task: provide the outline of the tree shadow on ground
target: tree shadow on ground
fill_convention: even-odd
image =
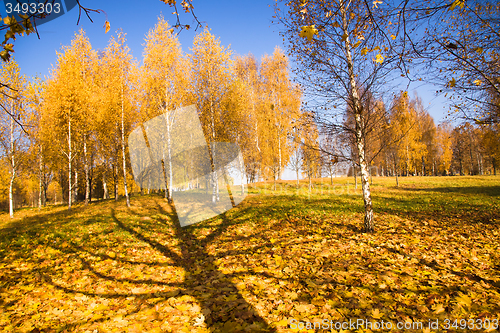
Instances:
[[[406,188],[402,187],[401,190],[416,191],[430,192],[449,193],[472,194],[481,194],[489,196],[500,196],[500,186],[474,186],[462,187],[453,186],[449,187],[443,187],[421,188]]]
[[[462,225],[477,225],[492,226],[500,224],[500,211],[494,209],[494,198],[500,194],[500,187],[496,186],[473,186],[470,188],[463,187],[435,188],[401,188],[402,195],[398,195],[383,193],[374,193],[373,200],[375,213],[398,216],[411,219],[417,222],[426,221],[442,221],[441,225],[451,222]]]
[[[234,332],[244,331],[257,332],[276,332],[242,296],[234,284],[216,269],[215,258],[208,253],[207,248],[211,242],[222,234],[228,226],[233,224],[225,214],[219,215],[223,222],[203,239],[196,237],[191,231],[189,227],[181,228],[172,205],[167,206],[171,209],[166,210],[159,202],[157,208],[159,213],[166,216],[164,223],[174,225],[175,236],[179,241],[180,253],[175,252],[170,248],[144,235],[139,229],[146,230],[150,232],[156,229],[161,231],[157,224],[153,223],[144,225],[139,228],[133,228],[117,218],[113,210],[110,214],[118,227],[130,233],[139,240],[145,242],[171,260],[177,265],[185,270],[187,274],[185,280],[180,286],[180,292],[193,296],[197,299],[205,316],[205,322],[211,330]]]

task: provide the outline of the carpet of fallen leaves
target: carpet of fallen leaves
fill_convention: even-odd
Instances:
[[[500,177],[476,177],[402,178],[400,188],[394,187],[394,179],[374,178],[373,193],[375,212],[376,234],[362,234],[363,209],[360,189],[354,190],[353,179],[337,178],[334,186],[316,184],[311,195],[304,188],[296,190],[293,183],[280,183],[274,192],[271,184],[261,184],[236,208],[216,218],[184,228],[179,228],[172,208],[158,195],[133,196],[130,210],[123,201],[105,201],[93,203],[86,207],[78,205],[70,213],[62,206],[18,211],[16,220],[10,221],[5,213],[0,217],[0,265],[0,331],[16,332],[287,332],[292,319],[304,322],[343,322],[360,318],[375,321],[415,323],[449,319],[500,320]],[[449,328],[449,332],[464,330]]]

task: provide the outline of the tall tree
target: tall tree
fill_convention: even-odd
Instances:
[[[52,70],[51,76],[47,83],[44,96],[45,103],[44,112],[42,118],[42,125],[52,137],[51,141],[56,145],[67,160],[68,190],[68,209],[71,210],[74,194],[77,184],[78,173],[74,169],[74,161],[78,151],[83,148],[88,127],[87,123],[91,105],[91,97],[92,85],[90,80],[91,66],[96,55],[82,29],[72,41],[71,46],[64,46],[62,52],[58,52],[57,66]],[[85,159],[84,163],[88,166],[89,161]]]
[[[348,106],[353,115],[353,129],[357,154],[357,162],[360,167],[365,211],[364,228],[366,232],[374,232],[373,212],[369,179],[369,172],[364,139],[366,124],[365,118],[367,112],[362,103],[363,98],[360,93],[370,91],[375,92],[376,84],[393,58],[385,33],[379,24],[386,13],[380,9],[373,10],[365,1],[339,1],[329,2],[315,1],[288,1],[283,11],[277,7],[277,18],[285,27],[284,35],[288,42],[289,53],[296,59],[299,66],[297,74],[303,86],[310,95],[316,111],[323,121],[338,124],[342,124],[342,114],[333,112],[336,107],[345,110]]]
[[[142,97],[143,121],[162,114],[164,118],[164,130],[155,133],[159,136],[158,141],[162,143],[156,148],[162,150],[158,152],[161,159],[162,168],[165,187],[165,196],[170,203],[172,199],[173,181],[172,150],[173,140],[171,136],[172,128],[177,120],[176,109],[186,105],[188,99],[187,92],[189,73],[189,65],[182,53],[179,42],[168,23],[160,16],[154,28],[150,30],[146,38],[144,52],[144,63],[141,69],[141,84],[144,92]]]
[[[26,84],[26,79],[24,75],[21,75],[19,67],[14,59],[9,62],[2,64],[0,75],[1,82],[6,82],[9,88],[1,86],[0,103],[2,109],[6,110],[6,113],[2,113],[0,133],[1,134],[0,141],[5,154],[9,160],[9,170],[10,174],[9,185],[9,214],[12,219],[14,216],[14,182],[20,166],[20,159],[22,152],[22,146],[25,139],[25,134],[18,126],[15,119],[24,123],[26,122],[26,115],[23,109],[24,92]]]
[[[451,126],[447,123],[443,123],[437,126],[437,141],[438,149],[437,147],[438,161],[438,172],[443,175],[449,175],[452,159],[452,153]]]
[[[38,206],[40,211],[42,206],[46,206],[47,200],[47,191],[53,175],[52,171],[48,166],[48,158],[51,154],[51,145],[47,141],[43,125],[41,121],[43,106],[43,94],[44,84],[39,78],[35,78],[34,80],[28,83],[26,91],[26,99],[25,104],[29,117],[28,123],[30,124],[28,131],[31,144],[30,148],[32,152],[34,163],[37,167],[38,181]]]
[[[104,141],[103,146],[114,152],[113,156],[115,169],[121,168],[123,179],[124,192],[127,206],[130,206],[129,190],[127,186],[127,170],[126,147],[125,138],[132,125],[131,113],[132,109],[132,89],[131,76],[133,64],[129,49],[126,44],[125,34],[120,30],[115,38],[114,35],[110,40],[100,59],[100,81],[102,97],[100,103],[101,108],[100,123],[100,128],[104,135],[101,135],[101,141]],[[104,171],[108,170],[105,165]],[[115,192],[115,199],[118,197]]]
[[[231,83],[234,78],[234,69],[231,57],[232,52],[227,48],[221,45],[219,40],[213,35],[206,29],[194,38],[192,53],[189,58],[192,66],[191,89],[196,106],[198,110],[204,133],[208,143],[211,157],[212,173],[211,179],[212,185],[212,201],[215,202],[219,201],[219,175],[218,171],[215,167],[214,156],[217,156],[217,151],[212,151],[211,143],[228,140],[230,130],[227,125],[228,123],[229,112],[226,101],[229,96]]]
[[[259,72],[259,67],[257,61],[252,54],[245,56],[236,56],[234,65],[237,78],[243,83],[245,87],[243,92],[245,97],[245,104],[240,116],[245,120],[242,129],[241,127],[242,140],[238,143],[242,149],[246,170],[245,169],[249,181],[253,182],[257,180],[261,174],[262,162],[262,154],[261,143],[263,139],[263,119],[262,96],[261,92],[262,88]]]
[[[397,170],[402,170],[404,175],[408,176],[417,172],[417,163],[421,163],[421,160],[424,155],[425,145],[421,142],[422,134],[419,128],[420,115],[419,110],[416,106],[415,101],[410,101],[409,97],[407,92],[401,92],[395,96],[390,111],[390,126],[393,143],[394,154],[393,159],[396,164]]]
[[[300,115],[301,93],[298,87],[290,81],[288,59],[285,55],[282,50],[277,47],[271,56],[264,56],[261,63],[261,77],[263,93],[263,105],[266,133],[266,142],[268,153],[267,155],[268,159],[264,161],[267,167],[271,172],[275,186],[290,158],[293,145],[288,141],[294,122],[298,120]]]

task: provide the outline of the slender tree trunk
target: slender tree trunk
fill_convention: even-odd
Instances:
[[[169,176],[168,180],[169,184],[168,188],[166,189],[168,192],[168,203],[172,203],[173,179],[172,160],[171,134],[170,132],[171,130],[171,126],[173,122],[173,119],[170,119],[170,115],[168,111],[167,112],[167,155],[169,172]]]
[[[78,179],[78,168],[76,165],[74,173],[75,173],[74,179],[75,177],[75,182],[73,188],[74,188],[73,201],[75,202],[77,200],[78,196],[78,190],[79,192],[78,184],[79,186]]]
[[[330,172],[331,186],[333,186],[333,179],[335,172],[335,165],[331,168]]]
[[[68,210],[71,210],[72,202],[72,189],[73,191],[72,182],[72,157],[71,136],[71,114],[69,114],[68,121]]]
[[[216,162],[217,156],[216,147],[215,118],[213,107],[213,101],[210,97],[210,104],[211,126],[212,124],[211,132],[212,130],[211,136],[212,142],[209,143],[210,147],[211,147],[210,151],[211,155],[211,163],[212,171],[211,175],[212,181],[212,201],[214,204],[219,201],[218,174],[216,167],[217,166]]]
[[[396,178],[396,186],[399,187],[399,169],[397,164],[396,153],[394,153],[393,156],[394,160],[394,164],[393,171]]]
[[[47,204],[47,197],[48,185],[45,174],[44,174],[43,178],[44,182],[43,187],[42,206],[45,207]]]
[[[165,161],[165,152],[162,145],[162,158],[161,162],[165,188],[165,199],[167,199],[168,203],[171,203],[171,183],[169,187],[169,184],[171,181],[171,176],[169,179],[167,176]],[[168,102],[166,108],[165,106],[165,111],[164,115],[166,124],[167,134],[167,157],[170,162],[170,151],[171,153],[170,146],[170,112],[168,109]],[[167,86],[165,89],[165,100],[169,101],[168,88]],[[169,163],[169,168],[171,167],[171,163]],[[168,78],[165,79],[168,81]],[[169,173],[170,175],[170,170]]]
[[[109,199],[109,193],[108,191],[106,177],[107,169],[105,166],[102,177],[103,185],[104,194],[103,195],[103,199]]]
[[[42,177],[43,177],[43,152],[42,145],[40,142],[39,151],[39,190],[38,205],[38,209],[40,212],[42,205],[42,200],[43,184],[42,186],[43,181]]]
[[[407,156],[406,163],[406,177],[409,177],[410,164],[409,149],[408,144],[406,147],[406,158]]]
[[[165,190],[164,194],[164,198],[168,200],[169,204],[170,203],[169,196],[169,188],[168,181],[165,164],[165,160],[164,151],[162,151],[162,157],[161,162],[162,170],[164,181]]]
[[[89,201],[90,193],[90,186],[89,171],[89,167],[87,149],[87,134],[85,134],[84,137],[84,144],[83,148],[84,152],[84,166],[86,187],[85,188],[85,205],[88,205]]]
[[[123,86],[122,84],[121,97],[121,140],[122,160],[123,172],[124,190],[126,198],[126,201],[127,207],[130,207],[130,200],[127,185],[127,176],[126,165],[125,144],[125,140],[124,119],[124,103],[123,98],[124,100],[123,91]]]
[[[118,183],[117,185],[118,179],[118,174],[117,176],[118,171],[117,170],[118,166],[116,165],[116,161],[114,161],[113,164],[113,169],[114,193],[114,197],[115,201],[118,201]]]
[[[479,153],[475,154],[477,155],[478,171],[479,174],[482,175],[483,175],[482,161],[481,157]]]
[[[280,135],[281,134],[280,127],[278,127],[278,151],[279,157],[278,172],[277,176],[278,180],[279,180],[281,176],[281,172],[282,156],[281,144]]]
[[[273,190],[276,191],[276,171],[274,167],[273,170],[273,183],[274,185]]]
[[[150,177],[148,174],[147,192],[148,196],[150,193]]]
[[[308,188],[310,194],[312,190],[312,178],[311,171],[309,171],[308,174],[308,182],[309,180]]]
[[[469,138],[470,142],[469,146],[470,164],[470,169],[469,173],[470,175],[474,175],[473,157],[473,153],[472,150],[473,146],[471,134],[469,132]]]
[[[244,166],[244,162],[243,157],[241,151],[238,156],[239,163],[240,167],[240,172],[241,190],[241,196],[245,195],[244,194],[244,183],[245,179]]]
[[[11,175],[9,187],[9,210],[10,218],[14,218],[14,212],[13,191],[13,185],[16,174],[16,167],[14,153],[14,119],[15,118],[11,117],[10,122],[10,144],[11,166]]]
[[[345,46],[346,58],[348,66],[348,71],[350,82],[350,87],[353,103],[355,126],[355,135],[360,167],[361,169],[361,179],[364,203],[365,208],[364,229],[365,232],[373,232],[374,228],[373,213],[368,171],[365,154],[364,140],[363,136],[364,120],[362,116],[362,106],[358,94],[356,80],[354,72],[353,63],[350,49],[351,47],[349,37],[347,37],[345,41]],[[341,8],[341,13],[343,17],[342,25],[343,25],[345,35],[348,36],[347,26],[347,19],[345,9],[342,5]]]

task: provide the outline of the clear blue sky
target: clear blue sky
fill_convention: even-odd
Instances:
[[[35,34],[18,38],[15,42],[15,59],[19,63],[22,72],[29,76],[38,75],[42,77],[49,75],[49,70],[56,62],[56,52],[64,45],[69,45],[74,35],[80,28],[84,29],[94,49],[104,49],[110,37],[117,29],[122,28],[127,34],[128,44],[134,57],[138,60],[142,59],[142,46],[146,33],[156,24],[158,15],[163,14],[166,20],[174,22],[175,18],[170,7],[158,0],[129,1],[108,0],[104,1],[88,0],[81,0],[82,5],[89,8],[103,10],[106,14],[91,13],[93,24],[83,15],[77,27],[78,11],[77,7],[61,17],[39,26],[40,40]],[[258,59],[265,54],[271,54],[277,45],[284,48],[283,41],[279,34],[280,26],[272,24],[273,6],[274,0],[236,0],[212,1],[194,0],[195,12],[199,19],[210,27],[213,34],[220,37],[221,43],[226,46],[230,45],[232,50],[238,54],[253,53]],[[443,119],[447,111],[442,97],[435,98],[434,94],[435,88],[424,85],[417,89],[419,95],[437,123]],[[192,29],[182,31],[179,36],[184,52],[188,52],[196,32]],[[103,26],[106,19],[111,22],[111,30],[105,35]],[[182,14],[183,23],[191,23],[192,17],[188,14]],[[5,11],[2,3],[1,11]]]
[[[128,44],[134,57],[140,60],[145,36],[149,29],[153,28],[157,21],[158,16],[162,14],[168,22],[175,23],[175,18],[170,7],[158,0],[128,1],[106,0],[107,1],[81,0],[82,5],[89,8],[105,10],[112,29],[105,35],[103,26],[106,19],[106,14],[92,13],[93,24],[86,17],[82,17],[78,26],[76,24],[78,17],[77,7],[61,17],[39,26],[40,40],[34,35],[27,36],[18,38],[15,42],[15,58],[24,73],[30,76],[37,74],[48,75],[50,66],[56,63],[56,50],[60,49],[62,45],[69,45],[78,29],[83,28],[95,49],[104,49],[111,35],[117,29],[122,28],[127,35]],[[232,50],[239,54],[253,53],[258,59],[265,54],[271,54],[277,44],[282,46],[282,39],[279,35],[277,26],[271,24],[273,9],[267,5],[273,1],[198,1],[194,0],[195,12],[200,21],[206,22],[214,34],[220,37],[221,43],[226,46],[230,45]],[[184,52],[189,52],[195,33],[192,29],[182,31],[179,36]],[[192,17],[188,14],[182,14],[183,23],[191,24]]]

